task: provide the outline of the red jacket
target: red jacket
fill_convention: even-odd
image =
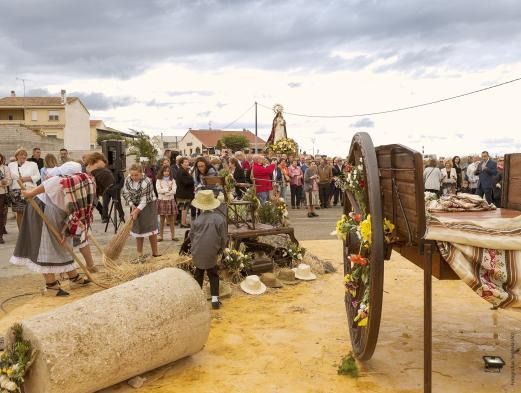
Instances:
[[[252,171],[257,193],[264,192],[270,192],[273,188],[271,178],[275,168],[275,164],[271,164],[269,167],[264,167],[254,162]]]

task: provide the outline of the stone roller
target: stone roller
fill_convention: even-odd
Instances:
[[[97,293],[44,314],[22,321],[24,336],[31,341],[38,354],[26,377],[25,393],[91,393],[198,352],[203,348],[208,338],[210,326],[210,313],[203,293],[194,279],[185,271],[174,268],[166,268],[110,289]]]

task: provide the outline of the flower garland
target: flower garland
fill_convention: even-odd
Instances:
[[[236,183],[236,182],[233,176],[229,171],[225,169],[221,169],[218,174],[219,176],[224,178],[224,189],[227,194],[233,193],[235,189]]]
[[[306,251],[306,249],[292,242],[289,242],[284,250],[283,255],[284,257],[288,256],[292,261],[293,265],[300,263],[304,258]]]
[[[21,325],[17,324],[13,326],[12,331],[14,338],[13,342],[0,357],[0,393],[15,392],[20,393],[24,382],[24,376],[34,357],[34,352],[30,341],[23,339],[23,329]]]
[[[351,265],[351,271],[344,276],[345,291],[351,296],[351,304],[356,312],[353,322],[359,327],[367,326],[369,315],[370,277],[370,262],[369,257],[371,252],[372,232],[371,215],[366,213],[367,208],[366,199],[366,179],[362,158],[360,158],[359,165],[355,166],[349,165],[346,169],[335,181],[335,185],[343,191],[351,193],[356,200],[361,211],[360,213],[351,212],[347,215],[343,215],[336,225],[336,230],[332,233],[345,242],[348,234],[354,234],[360,243],[356,254],[350,254],[348,258]],[[394,240],[394,234],[395,225],[385,217],[383,223],[384,239],[386,244],[391,244]]]
[[[232,282],[236,283],[242,281],[242,270],[251,268],[251,264],[253,259],[252,254],[246,253],[244,244],[242,242],[238,250],[227,248],[224,250],[223,255],[222,262],[224,266],[228,271],[230,275]]]
[[[290,138],[283,138],[268,146],[268,150],[278,154],[294,155],[297,154],[298,150],[298,146],[295,140],[294,140]]]

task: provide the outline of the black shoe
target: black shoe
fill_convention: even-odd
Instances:
[[[0,238],[0,244],[4,244],[5,242],[3,238],[1,236]]]
[[[313,212],[314,213],[311,213],[313,217],[319,217],[319,215]]]
[[[314,217],[313,213],[308,213],[307,216],[309,218],[313,218]]]
[[[220,309],[220,306],[223,304],[219,301],[215,302],[212,302],[212,309]]]

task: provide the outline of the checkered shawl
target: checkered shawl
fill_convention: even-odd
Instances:
[[[65,204],[68,215],[65,219],[65,223],[69,233],[73,235],[77,234],[78,229],[82,228],[81,240],[85,242],[87,231],[93,221],[93,209],[97,199],[96,192],[96,184],[94,178],[90,175],[86,173],[79,173],[69,176],[62,176],[60,183],[63,189]]]
[[[122,190],[122,194],[126,201],[130,203],[131,202],[134,206],[138,206],[140,203],[142,198],[145,197],[147,205],[148,204],[156,199],[155,195],[152,181],[145,175],[139,182],[137,188],[133,188],[133,182],[129,174],[125,180],[124,186]]]

